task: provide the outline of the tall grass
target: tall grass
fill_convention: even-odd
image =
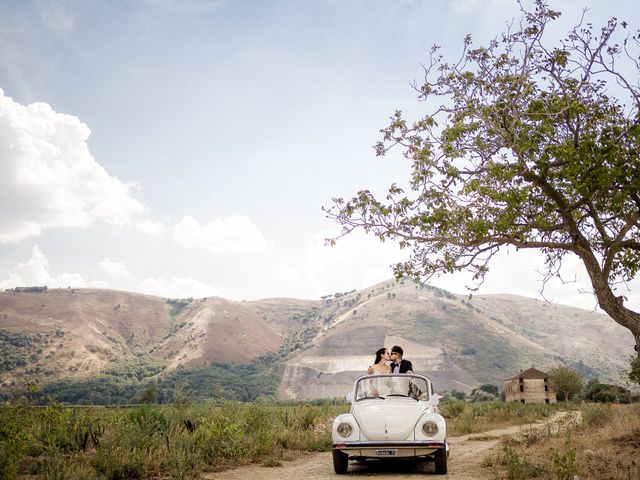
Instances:
[[[348,410],[348,405],[291,405],[227,403],[190,406],[145,406],[133,408],[71,408],[56,404],[41,408],[11,402],[0,407],[0,480],[14,479],[20,474],[28,473],[44,479],[100,479],[113,480],[158,477],[176,479],[190,479],[205,471],[212,471],[246,461],[262,461],[266,464],[278,464],[285,449],[310,450],[325,450],[331,447],[330,427],[334,416]]]
[[[517,402],[504,402],[498,401],[471,403],[455,400],[446,403],[441,406],[441,412],[448,420],[448,432],[450,436],[455,436],[481,432],[498,428],[509,425],[514,425],[530,423],[548,418],[557,408],[555,405],[539,404],[524,404]]]
[[[484,462],[484,466],[493,469],[493,478],[502,479],[540,478],[562,480],[582,479],[640,480],[640,463],[637,458],[640,447],[640,404],[625,405],[597,404],[586,403],[576,407],[577,411],[571,412],[560,428],[527,430],[504,442],[502,453],[489,455]]]

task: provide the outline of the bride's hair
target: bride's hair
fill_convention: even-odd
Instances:
[[[376,355],[374,364],[380,363],[379,362],[387,350],[386,347],[383,347],[376,351],[375,354]]]

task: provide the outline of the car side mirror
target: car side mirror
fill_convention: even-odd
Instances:
[[[353,403],[354,397],[353,392],[350,392],[345,395],[346,402]]]

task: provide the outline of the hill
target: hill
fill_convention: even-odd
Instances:
[[[338,292],[318,300],[274,299],[246,302],[229,301],[221,298],[167,299],[121,291],[82,289],[50,290],[39,288],[0,292],[0,394],[25,384],[58,385],[50,391],[58,393],[64,384],[77,383],[73,402],[83,399],[83,390],[97,390],[92,398],[133,396],[151,385],[169,384],[175,390],[181,382],[191,382],[188,387],[200,390],[200,398],[233,394],[247,400],[277,391],[280,397],[305,399],[343,396],[356,376],[363,373],[373,360],[373,351],[382,346],[401,345],[417,371],[430,375],[439,390],[452,389],[466,391],[482,382],[502,385],[502,381],[530,365],[544,370],[562,363],[576,369],[586,377],[616,383],[622,382],[621,372],[627,367],[633,343],[630,333],[602,314],[521,297],[497,295],[468,298],[428,286],[388,281],[360,291]],[[240,386],[250,375],[252,384]]]
[[[351,308],[335,319],[331,326],[322,332],[307,349],[295,352],[285,360],[280,395],[298,398],[332,397],[346,391],[356,376],[363,373],[374,360],[373,352],[381,346],[401,345],[416,371],[428,374],[439,390],[467,391],[481,383],[492,383],[501,386],[504,380],[532,365],[544,370],[562,364],[578,370],[585,378],[599,377],[601,381],[624,382],[621,372],[627,368],[633,345],[632,335],[603,314],[511,295],[492,295],[469,298],[432,287],[405,283],[385,282],[360,292],[355,292],[336,301],[351,303]]]

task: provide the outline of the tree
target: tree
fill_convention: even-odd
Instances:
[[[548,375],[556,389],[557,393],[558,399],[567,402],[576,394],[580,392],[582,388],[582,379],[578,373],[573,370],[566,367],[557,367],[549,371]]]
[[[499,387],[496,385],[488,383],[484,383],[486,384],[481,384],[478,388],[478,389],[494,395],[497,396],[499,395]]]
[[[409,277],[423,282],[436,275],[458,271],[472,272],[476,290],[487,274],[490,261],[501,248],[536,249],[544,253],[544,285],[550,278],[561,275],[563,259],[574,254],[586,268],[599,307],[633,334],[640,359],[640,314],[625,306],[626,297],[616,293],[618,287],[636,276],[640,265],[640,92],[638,83],[640,34],[625,34],[628,25],[613,18],[598,32],[584,20],[553,47],[546,44],[545,30],[561,13],[551,10],[544,0],[535,0],[534,11],[522,10],[523,20],[484,47],[474,48],[470,35],[465,38],[463,54],[457,63],[447,63],[434,46],[425,69],[425,82],[414,86],[426,105],[439,105],[411,124],[397,111],[375,147],[379,156],[397,146],[412,163],[407,188],[392,184],[384,201],[364,189],[348,201],[337,197],[325,212],[342,226],[341,236],[328,240],[331,244],[358,228],[375,235],[382,241],[395,240],[411,252],[408,260],[392,267],[397,278]],[[625,71],[633,71],[634,78],[625,78]]]
[[[498,398],[497,394],[494,394],[480,388],[476,388],[471,391],[469,396],[469,400],[474,403],[492,401],[496,400]]]
[[[144,404],[151,404],[155,402],[157,398],[158,390],[157,386],[152,384],[146,387],[139,395],[138,399],[139,403]]]
[[[629,390],[621,386],[596,382],[595,383],[590,381],[585,388],[584,398],[592,401],[606,403],[631,403],[631,394]]]
[[[633,358],[632,356],[630,364],[631,368],[628,374],[628,377],[630,381],[636,383],[640,385],[640,359],[638,358]]]

